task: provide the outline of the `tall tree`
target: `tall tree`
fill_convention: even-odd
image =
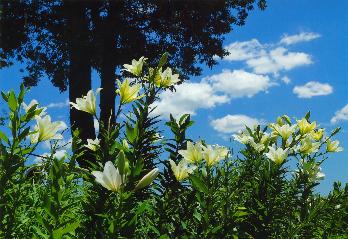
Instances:
[[[0,67],[5,67],[11,65],[15,60],[26,63],[26,69],[29,74],[23,78],[24,82],[28,86],[35,86],[45,73],[50,79],[54,86],[58,87],[60,91],[65,91],[69,88],[69,100],[73,102],[77,98],[87,94],[91,87],[91,68],[90,43],[89,19],[86,13],[87,9],[87,3],[82,1],[77,4],[73,1],[2,1],[0,7],[2,9],[0,37],[1,44],[0,61]],[[88,138],[95,138],[95,134],[93,120],[93,116],[70,107],[70,122],[72,131],[79,129],[80,137],[85,143]],[[86,154],[84,158],[78,159],[79,163],[82,167],[88,167],[88,160],[93,160],[92,154]]]
[[[224,34],[232,31],[232,27],[244,25],[249,12],[254,9],[256,4],[263,10],[266,6],[266,0],[194,0],[190,1],[176,0],[136,0],[132,1],[120,0],[90,1],[55,0],[33,0],[13,1],[5,0],[0,3],[2,9],[1,20],[1,27],[0,66],[8,66],[14,59],[27,63],[28,76],[23,80],[29,85],[35,85],[44,73],[51,79],[52,83],[62,91],[69,89],[69,100],[73,101],[87,92],[91,86],[90,72],[92,67],[100,73],[102,91],[100,104],[102,120],[106,125],[109,120],[114,121],[115,101],[115,83],[116,73],[124,64],[143,55],[153,60],[162,53],[166,51],[171,54],[171,64],[186,78],[191,75],[198,75],[202,72],[198,64],[205,64],[211,67],[217,63],[214,56],[224,57],[228,54],[223,47]],[[71,123],[81,130],[81,136],[84,141],[94,135],[92,118],[71,109]]]

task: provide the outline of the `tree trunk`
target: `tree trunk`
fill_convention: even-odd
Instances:
[[[86,8],[82,2],[65,1],[65,3],[68,7],[69,15],[68,17],[69,21],[68,23],[71,36],[70,47],[70,58],[69,93],[69,102],[75,102],[77,97],[79,98],[86,94],[91,88],[91,61],[89,53],[88,22],[86,15]],[[86,144],[88,139],[95,139],[95,132],[93,120],[93,116],[87,113],[70,108],[70,119],[72,134],[77,128],[79,131],[79,136],[83,143]],[[81,167],[87,168],[89,166],[89,162],[95,162],[95,159],[91,153],[86,153],[83,157],[78,157],[77,161]],[[79,153],[81,149],[75,149],[75,153]]]
[[[101,88],[104,88],[101,92],[100,105],[101,113],[100,117],[101,121],[106,129],[108,126],[108,124],[114,125],[115,119],[115,94],[116,96],[115,89],[116,91],[115,82],[116,82],[115,75],[115,65],[112,61],[112,57],[110,53],[110,48],[112,48],[108,46],[113,46],[112,42],[106,41],[103,47],[105,51],[104,50],[104,55],[102,60],[101,73],[100,72],[101,78]]]
[[[114,59],[115,49],[116,44],[115,41],[116,35],[117,13],[118,7],[116,3],[111,1],[110,3],[108,15],[104,22],[103,27],[100,32],[102,36],[102,55],[100,72],[101,80],[101,88],[104,88],[101,92],[101,96],[100,105],[101,113],[100,117],[102,122],[107,129],[109,122],[114,125],[115,121],[115,95],[116,97],[115,89],[116,91],[115,83],[116,85],[115,73],[116,67]]]

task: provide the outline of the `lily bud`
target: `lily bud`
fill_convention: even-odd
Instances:
[[[135,188],[135,190],[138,190],[146,187],[150,185],[158,175],[159,173],[159,172],[158,168],[155,168],[152,170],[143,177],[138,183]]]
[[[125,155],[122,149],[117,156],[117,166],[119,171],[121,175],[125,175],[127,170],[126,169],[126,165],[128,160],[127,160]]]

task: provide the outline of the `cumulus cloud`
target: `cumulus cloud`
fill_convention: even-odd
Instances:
[[[221,118],[215,119],[210,122],[211,126],[217,131],[225,134],[238,132],[239,131],[245,129],[245,126],[252,127],[259,124],[264,124],[263,120],[261,120],[247,116],[248,115],[239,114],[231,115],[229,114]]]
[[[312,81],[311,81],[301,86],[295,86],[293,90],[293,93],[297,95],[300,98],[310,98],[314,96],[323,96],[331,94],[333,91],[333,87],[327,83],[323,83]]]
[[[276,84],[270,80],[268,76],[260,75],[240,70],[224,70],[220,73],[203,78],[200,82],[194,83],[190,82],[186,82],[176,87],[176,92],[166,91],[161,93],[158,101],[154,103],[155,109],[153,113],[167,118],[171,112],[175,117],[186,113],[194,115],[198,109],[209,109],[228,102],[234,98],[251,97],[258,93],[267,91],[272,86]]]
[[[225,60],[234,61],[241,61],[246,60],[260,56],[266,54],[265,49],[264,51],[265,46],[264,46],[256,39],[252,39],[252,40],[241,42],[234,42],[226,46],[225,49],[229,52],[228,56],[224,57]]]
[[[51,103],[44,107],[51,108],[63,108],[69,106],[69,101],[67,98],[66,101],[62,102],[59,102]]]
[[[228,70],[224,70],[223,72],[204,78],[204,81],[210,83],[215,91],[220,92],[227,94],[232,98],[251,97],[260,92],[265,91],[274,84],[269,78],[268,76],[260,75],[252,73],[247,72],[242,70],[233,70],[235,71]]]
[[[334,124],[340,121],[348,121],[348,104],[346,105],[342,108],[343,109],[338,110],[335,114],[331,119],[331,123]]]
[[[268,54],[255,58],[250,59],[246,61],[247,65],[252,68],[255,73],[261,74],[265,74],[272,73],[276,75],[281,71],[288,71],[296,67],[307,65],[312,63],[311,57],[307,54],[302,52],[288,52],[287,48],[282,47],[278,47],[268,52]]]
[[[190,83],[186,82],[178,86],[176,92],[165,91],[160,94],[158,101],[154,103],[155,108],[154,114],[162,115],[162,117],[168,117],[171,112],[176,116],[186,113],[195,115],[198,109],[209,109],[228,102],[235,98],[248,97],[252,97],[261,92],[267,92],[273,86],[278,84],[275,80],[289,84],[291,81],[289,77],[280,74],[301,66],[308,65],[313,63],[310,55],[304,52],[290,51],[285,47],[286,43],[266,44],[261,43],[256,39],[252,39],[248,41],[234,42],[224,47],[230,53],[222,60],[231,61],[241,61],[251,70],[224,70],[220,73],[205,77],[200,82]],[[308,41],[310,34],[301,34],[300,32],[299,36]]]
[[[195,115],[197,109],[208,109],[214,107],[219,104],[226,103],[229,101],[229,97],[226,95],[221,95],[215,92],[212,86],[206,83],[201,82],[199,83],[190,83],[186,82],[176,87],[176,92],[165,91],[160,94],[160,99],[154,103],[153,107],[156,107],[153,113],[161,116],[168,117],[171,112],[174,116],[178,116],[186,113],[190,114]]]
[[[285,34],[281,39],[280,42],[281,44],[290,45],[302,42],[306,42],[314,40],[320,37],[321,35],[317,33],[311,32],[301,32],[301,33],[293,35],[289,35]]]
[[[234,42],[224,47],[230,53],[222,60],[233,61],[244,61],[247,66],[255,73],[262,74],[271,74],[278,75],[282,71],[288,71],[294,68],[311,64],[312,62],[310,55],[303,52],[292,52],[283,46],[279,46],[279,44],[262,44],[256,39],[252,39],[248,41],[238,42]],[[299,33],[301,34],[289,36],[285,35],[281,40],[281,45],[288,45],[303,41],[309,41],[319,37],[319,34],[313,33]]]

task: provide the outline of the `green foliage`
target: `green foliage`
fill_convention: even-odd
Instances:
[[[45,238],[49,239],[72,238],[256,238],[348,238],[348,184],[335,183],[331,192],[325,196],[315,192],[324,176],[320,167],[332,154],[343,150],[333,138],[340,129],[327,132],[311,121],[309,112],[303,119],[295,121],[285,115],[266,127],[257,126],[248,128],[233,137],[244,146],[238,153],[232,155],[232,150],[218,145],[209,145],[203,140],[194,142],[186,135],[193,122],[188,114],[176,119],[171,115],[165,124],[172,136],[166,139],[158,134],[166,134],[157,126],[161,119],[155,115],[153,104],[162,90],[171,90],[178,81],[178,75],[160,69],[166,66],[168,55],[164,54],[156,66],[152,67],[142,58],[126,68],[135,72],[133,82],[125,81],[117,97],[119,103],[115,124],[104,125],[93,110],[89,110],[100,124],[99,136],[85,144],[79,139],[79,130],[74,131],[72,147],[78,154],[59,156],[58,151],[65,146],[59,122],[54,122],[37,103],[23,104],[26,90],[22,85],[18,94],[13,91],[1,93],[9,114],[6,124],[10,127],[2,127],[0,133],[0,238]],[[88,169],[79,167],[76,160],[87,154],[92,155],[97,163],[90,163]],[[76,106],[82,110],[97,102],[92,98],[82,98]],[[38,154],[38,147],[44,141],[49,142],[50,152],[42,155]]]

